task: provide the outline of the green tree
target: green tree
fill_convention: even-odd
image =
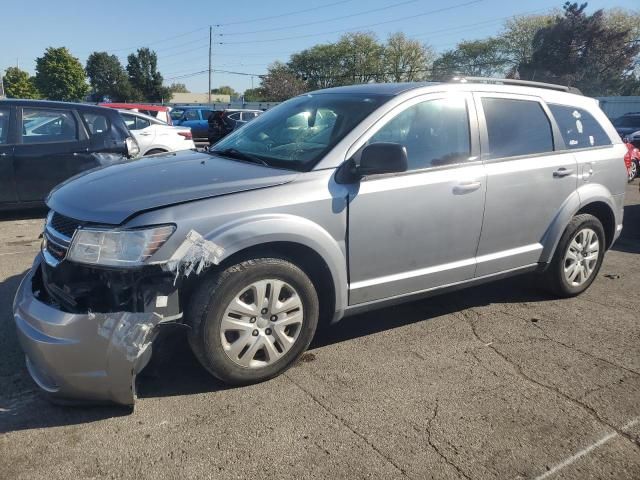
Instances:
[[[343,66],[345,53],[338,44],[319,44],[292,55],[290,60],[287,65],[292,73],[302,81],[307,83],[310,89],[314,89],[325,88],[342,85],[346,77],[345,70]]]
[[[232,87],[228,86],[222,86],[217,88],[213,88],[211,91],[212,94],[226,95],[230,95],[232,98],[237,97],[239,96],[238,92],[235,91]]]
[[[126,69],[128,73],[129,80],[134,89],[140,92],[142,99],[149,102],[159,102],[170,99],[171,92],[168,87],[163,86],[163,78],[157,67],[157,54],[153,51],[146,47],[138,49],[136,53],[133,53],[128,56],[128,63]]]
[[[280,102],[301,94],[308,90],[307,84],[302,80],[286,65],[280,62],[275,62],[269,66],[267,74],[261,78],[261,89],[264,93],[265,101]]]
[[[116,55],[110,55],[106,52],[94,52],[87,58],[86,70],[95,100],[101,101],[107,98],[113,101],[131,101],[136,100],[138,95],[135,93],[130,83],[125,70]]]
[[[495,76],[504,72],[508,65],[508,60],[503,53],[501,41],[496,38],[490,37],[483,40],[465,41],[458,44],[456,49],[450,50],[442,54],[433,64],[433,73],[436,78],[448,78],[458,75],[489,77]]]
[[[84,99],[89,90],[89,86],[86,82],[86,75],[81,63],[77,58],[71,55],[67,48],[63,47],[59,48],[48,47],[43,56],[36,59],[36,67],[35,84],[37,88],[45,98],[52,100],[77,101]]]
[[[519,68],[521,78],[557,83],[578,87],[586,94],[593,96],[618,94],[631,81],[638,81],[633,72],[637,62],[637,56],[640,51],[640,43],[636,40],[630,40],[632,34],[630,25],[616,25],[613,21],[608,22],[603,10],[598,10],[591,15],[586,14],[587,3],[579,4],[566,2],[563,8],[563,15],[558,15],[552,25],[539,30],[534,39],[534,51],[530,61],[522,64]]]
[[[173,83],[167,88],[173,93],[190,93],[190,91],[189,91],[184,83]]]
[[[341,56],[340,63],[343,69],[343,71],[337,81],[339,85],[368,83],[372,81],[384,81],[385,71],[383,62],[384,58],[384,46],[379,43],[376,37],[373,33],[363,32],[345,34],[336,45],[337,50]]]
[[[259,87],[245,90],[244,95],[244,101],[249,102],[262,102],[266,101],[266,93],[263,88]]]
[[[34,83],[34,78],[29,76],[28,72],[21,70],[17,67],[8,67],[3,78],[5,94],[8,98],[35,99],[40,97],[39,93]]]
[[[551,25],[555,18],[553,14],[543,14],[541,15],[525,15],[514,17],[506,21],[504,25],[504,31],[499,35],[500,47],[499,47],[510,66],[510,71],[507,76],[515,76],[519,65],[530,61],[534,51],[534,39],[538,31]]]
[[[431,67],[435,56],[433,50],[418,41],[407,39],[404,33],[399,32],[394,34],[389,37],[384,48],[384,62],[385,78],[393,82],[405,82],[418,81],[424,79],[427,75],[427,69]]]

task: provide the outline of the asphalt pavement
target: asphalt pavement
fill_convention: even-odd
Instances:
[[[537,288],[533,276],[521,277],[349,318],[321,335],[293,369],[272,381],[244,388],[226,388],[209,376],[195,360],[179,331],[156,353],[152,370],[139,379],[139,394],[134,412],[116,407],[73,408],[54,406],[41,396],[27,374],[12,320],[11,303],[18,285],[38,249],[44,212],[0,215],[0,479],[222,479],[261,478],[504,479],[640,479],[640,197],[637,180],[628,186],[623,235],[606,257],[597,280],[586,293],[575,299],[555,300]]]

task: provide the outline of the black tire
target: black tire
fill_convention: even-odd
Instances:
[[[167,151],[163,149],[152,149],[150,150],[143,155],[146,156],[163,153],[167,153]]]
[[[600,269],[605,253],[605,236],[603,227],[601,223],[595,216],[588,214],[581,214],[574,217],[567,226],[558,244],[552,260],[543,276],[545,288],[555,295],[564,298],[576,296],[580,294],[586,290],[596,278]],[[576,286],[569,283],[565,277],[564,270],[565,266],[564,261],[570,244],[578,232],[588,227],[595,232],[598,238],[599,245],[598,254],[598,258],[590,276],[580,285]]]
[[[221,271],[215,271],[205,277],[188,302],[185,318],[191,329],[188,335],[188,340],[195,355],[201,363],[213,376],[230,385],[243,385],[260,382],[273,378],[288,369],[307,349],[315,333],[319,315],[319,304],[316,289],[306,273],[294,264],[282,258],[258,258],[240,262]],[[220,334],[222,318],[228,305],[241,290],[253,282],[269,278],[273,278],[285,281],[295,289],[302,302],[304,314],[301,329],[295,342],[284,355],[271,364],[258,368],[246,368],[234,363],[224,351]]]
[[[640,175],[640,163],[636,160],[632,160],[632,170],[630,173],[629,178],[629,182],[633,181],[636,178]],[[635,173],[634,171],[633,169],[635,169]]]

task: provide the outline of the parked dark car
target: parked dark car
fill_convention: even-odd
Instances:
[[[194,106],[176,106],[170,113],[173,125],[176,126],[183,126],[191,128],[194,141],[203,141],[208,139],[208,119],[213,111],[212,107]]]
[[[53,187],[82,171],[138,155],[138,147],[117,110],[88,105],[59,102],[24,100],[1,100],[0,105],[0,209],[35,206],[40,205]]]
[[[226,109],[224,110],[216,110],[209,116],[208,123],[208,139],[210,144],[213,144],[220,140],[237,128],[256,118],[264,112],[260,110],[244,109]]]
[[[634,135],[634,133],[640,132],[640,112],[631,112],[614,119],[612,122],[618,133],[623,139],[628,139],[629,143],[632,143],[636,148],[640,148],[640,133]]]

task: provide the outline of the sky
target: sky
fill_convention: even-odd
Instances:
[[[191,92],[207,92],[209,26],[213,26],[213,70],[212,86],[230,85],[239,92],[260,84],[257,75],[265,73],[269,64],[278,60],[286,62],[291,54],[317,44],[335,41],[345,33],[356,31],[374,32],[382,42],[391,34],[400,31],[431,46],[438,52],[453,48],[458,41],[482,38],[499,33],[505,20],[518,14],[541,13],[563,6],[564,0],[451,0],[447,2],[427,0],[307,0],[303,2],[288,0],[248,0],[226,1],[188,0],[180,2],[161,0],[111,0],[107,3],[91,1],[31,0],[27,2],[5,2],[0,11],[2,26],[0,30],[0,72],[16,64],[33,74],[36,60],[47,47],[66,46],[83,64],[92,51],[105,51],[118,55],[125,66],[127,55],[143,45],[157,51],[160,70],[167,84],[174,82],[185,83]],[[591,0],[587,11],[605,8],[639,9],[638,0]]]

